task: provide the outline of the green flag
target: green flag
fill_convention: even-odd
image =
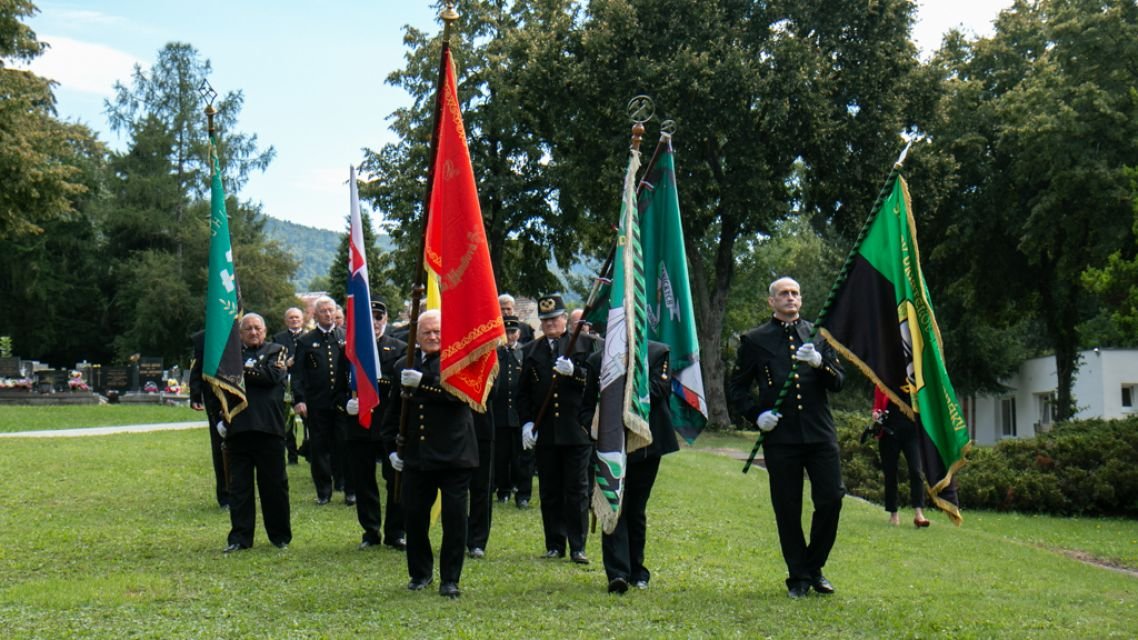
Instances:
[[[622,503],[627,453],[651,444],[652,438],[648,423],[650,406],[646,333],[647,321],[644,268],[641,246],[635,185],[637,171],[640,165],[638,150],[632,149],[623,185],[620,223],[610,292],[606,339],[600,365],[595,474],[597,490],[593,492],[592,509],[607,534],[616,528]]]
[[[239,292],[233,260],[231,241],[215,138],[211,133],[210,146],[210,158],[212,167],[209,270],[206,298],[206,317],[202,375],[220,402],[222,416],[228,422],[247,406],[241,357],[241,345],[239,333],[239,319],[241,314]]]
[[[864,231],[863,239],[851,257],[847,277],[832,291],[830,310],[818,324],[820,331],[834,347],[872,379],[906,415],[919,425],[923,442],[928,445],[922,458],[933,501],[957,523],[961,521],[958,507],[941,495],[950,488],[953,475],[964,463],[971,439],[944,363],[941,336],[921,268],[913,215],[906,181],[898,174],[891,191]]]
[[[690,445],[706,424],[708,411],[700,365],[700,355],[680,213],[673,149],[668,135],[666,147],[659,155],[649,174],[642,180],[639,201],[641,237],[647,282],[646,305],[648,316],[648,338],[668,345],[670,350],[669,366],[672,376],[672,394],[668,400],[673,426]]]

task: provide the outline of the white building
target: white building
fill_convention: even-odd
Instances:
[[[1004,382],[1010,391],[1002,395],[983,395],[964,398],[962,404],[973,441],[982,445],[993,444],[1001,439],[1030,437],[1049,430],[1053,422],[1052,408],[1056,397],[1057,377],[1054,355],[1028,360],[1021,364],[1017,373]],[[1110,419],[1125,417],[1138,410],[1138,349],[1094,349],[1080,353],[1081,359],[1074,384],[1073,391],[1077,419],[1103,418]]]

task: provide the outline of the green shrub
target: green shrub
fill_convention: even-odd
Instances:
[[[991,447],[974,447],[965,466],[958,475],[958,491],[962,508],[1088,516],[1138,516],[1138,417],[1122,420],[1091,420],[1059,424],[1052,431],[1033,438],[1004,440]],[[870,439],[863,445],[858,440],[869,419],[863,414],[836,412],[835,416],[842,452],[843,476],[849,493],[879,503],[883,501],[882,471],[876,441]],[[904,496],[907,489],[906,473],[899,473],[899,493]]]

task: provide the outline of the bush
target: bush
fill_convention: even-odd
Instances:
[[[1059,424],[1052,431],[1033,438],[1004,440],[992,447],[974,447],[968,458],[968,463],[958,474],[958,491],[962,508],[1088,516],[1138,516],[1138,417],[1122,420],[1091,420]],[[849,493],[879,503],[883,501],[882,471],[876,442],[870,438],[863,446],[858,440],[869,419],[865,414],[835,412],[842,451],[843,475]],[[900,496],[906,496],[907,476],[902,469],[899,485]]]

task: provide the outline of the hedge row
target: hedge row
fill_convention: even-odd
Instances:
[[[962,509],[1032,512],[1063,515],[1138,517],[1138,417],[1122,420],[1091,420],[1059,424],[1052,431],[1033,438],[1004,440],[993,446],[974,447],[968,458],[969,462],[958,475],[958,490]],[[843,475],[848,492],[879,504],[883,502],[882,470],[876,440],[870,439],[863,445],[858,440],[869,420],[865,414],[835,413],[842,453]],[[899,494],[904,504],[907,493],[907,474],[901,461]]]

